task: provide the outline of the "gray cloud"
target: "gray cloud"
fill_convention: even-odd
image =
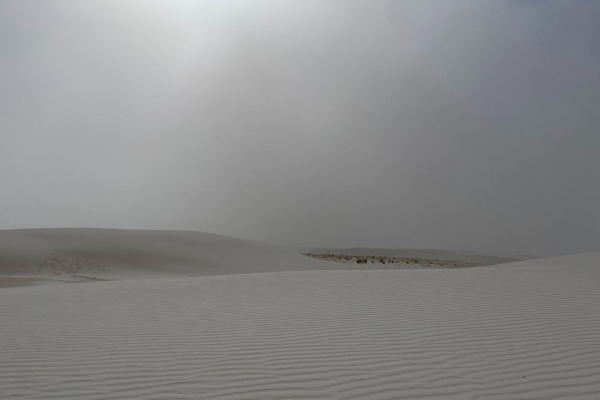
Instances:
[[[2,196],[1,228],[82,226],[200,230],[280,243],[469,249],[498,253],[550,255],[598,250],[600,233],[600,133],[600,3],[593,1],[508,1],[484,2],[476,0],[336,1],[148,1],[51,1],[3,2],[0,6],[0,114],[1,118],[0,177]]]

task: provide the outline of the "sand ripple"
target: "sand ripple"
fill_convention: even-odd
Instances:
[[[217,277],[164,279],[5,289],[0,292],[0,399],[372,399],[600,399],[600,297],[598,268],[551,267],[543,269],[488,268],[447,271],[357,271],[268,273]]]

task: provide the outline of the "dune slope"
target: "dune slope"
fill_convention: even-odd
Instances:
[[[361,271],[308,271],[171,279],[153,279],[0,289],[0,399],[299,399],[544,399],[600,399],[600,254],[588,256],[584,264],[569,265],[569,258],[517,268],[497,266],[456,270]]]
[[[315,260],[279,247],[230,237],[198,232],[178,231],[159,231],[100,229],[33,229],[0,231],[0,276],[35,277],[55,280],[120,279],[198,276],[277,271],[336,269],[338,265]]]

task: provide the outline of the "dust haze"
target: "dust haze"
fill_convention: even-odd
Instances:
[[[196,230],[276,243],[325,246],[402,247],[471,250],[498,254],[547,256],[599,250],[600,218],[600,2],[592,1],[529,0],[484,2],[479,0],[334,1],[330,0],[210,1],[108,0],[84,1],[5,1],[0,4],[0,166],[1,201],[0,229],[55,227],[95,227]]]

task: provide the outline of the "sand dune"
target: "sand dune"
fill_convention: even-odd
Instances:
[[[101,229],[37,229],[0,231],[0,288],[38,284],[152,278],[209,276],[245,273],[320,270],[370,270],[407,268],[401,264],[392,267],[375,263],[366,265],[346,264],[342,265],[313,259],[285,248],[236,238],[199,232],[180,231]]]
[[[0,277],[41,278],[53,281],[134,279],[147,278],[200,276],[277,271],[339,269],[339,265],[318,261],[279,247],[230,237],[198,232],[100,229],[33,229],[0,231]]]
[[[507,267],[526,270],[522,268],[539,267],[537,268],[549,267],[561,267],[568,266],[573,268],[576,267],[587,267],[600,266],[600,252],[594,252],[590,253],[586,253],[563,256],[557,257],[537,259],[527,260],[517,262],[513,262],[509,264],[502,265],[503,269]],[[536,268],[532,269],[533,272]]]
[[[0,399],[393,399],[446,399],[600,399],[600,267],[600,253],[595,254],[508,265],[454,270],[361,271],[306,271],[186,278],[132,280],[84,284],[10,288],[0,290]]]

